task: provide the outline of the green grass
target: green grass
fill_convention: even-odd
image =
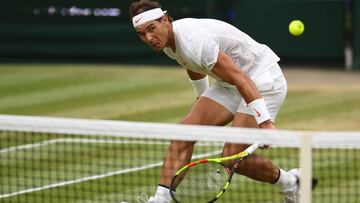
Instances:
[[[195,100],[192,88],[183,69],[164,66],[159,67],[147,66],[94,65],[93,65],[0,65],[0,114],[36,115],[123,120],[166,122],[178,122],[187,112]],[[309,88],[290,89],[285,102],[277,118],[278,127],[284,129],[309,130],[360,130],[360,87],[348,89],[340,87],[325,91],[321,89]]]
[[[180,106],[191,102],[191,89],[187,88],[189,84],[184,79],[185,75],[181,74],[179,70],[161,68],[153,69],[138,67],[121,68],[116,66],[100,66],[73,67],[69,66],[56,66],[52,67],[46,66],[0,68],[0,113],[9,114],[17,114],[40,115],[93,118],[110,119],[121,119],[132,114],[142,113],[163,107]]]
[[[278,122],[280,128],[303,130],[359,130],[360,126],[358,125],[360,116],[360,87],[357,89],[350,89],[342,88],[326,91],[313,89],[293,91],[289,92],[285,103],[279,114],[277,122]]]
[[[131,66],[109,65],[0,65],[0,114],[9,114],[51,116],[156,122],[165,122],[176,123],[185,115],[195,100],[192,88],[183,69],[170,67]],[[68,142],[61,141],[15,152],[0,152],[0,194],[4,194],[83,178],[155,163],[161,163],[167,144],[144,144],[138,143],[126,144],[83,141],[81,145],[73,139],[77,136],[50,135],[6,133],[2,132],[0,136],[0,150],[13,146],[23,146],[30,143],[38,143],[70,138]],[[277,118],[277,128],[296,130],[360,130],[360,87],[348,89],[339,87],[327,90],[312,88],[290,89],[286,100]],[[147,169],[124,173],[62,186],[40,190],[1,199],[0,202],[77,202],[118,202],[122,200],[137,202],[136,197],[143,192],[152,194],[159,179],[160,167],[156,166]],[[314,154],[314,174],[320,178],[320,184],[314,195],[314,202],[359,202],[360,174],[360,150],[343,150],[335,151],[317,150]],[[237,175],[228,191],[218,202],[235,202],[240,199],[244,202],[281,202],[277,188],[271,185],[257,183]],[[298,165],[297,150],[271,150],[265,154],[276,163],[288,169]],[[196,155],[215,150],[206,146],[197,146]],[[95,139],[92,137],[80,137],[84,139]]]

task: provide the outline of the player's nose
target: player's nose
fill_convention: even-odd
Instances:
[[[153,37],[151,33],[146,33],[145,36],[146,41],[150,43],[151,42],[152,42],[154,38]]]

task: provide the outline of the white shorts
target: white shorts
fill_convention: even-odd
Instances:
[[[278,64],[276,63],[270,67],[267,71],[252,79],[256,85],[261,94],[265,101],[272,120],[274,122],[277,114],[279,111],[281,106],[285,99],[287,91],[287,83],[285,78]],[[234,114],[237,112],[253,115],[251,110],[247,106],[245,101],[235,86],[226,86],[219,82],[215,82],[212,86],[205,91],[201,96],[207,97],[215,101],[227,109]]]

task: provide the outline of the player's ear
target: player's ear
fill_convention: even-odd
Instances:
[[[165,23],[169,23],[170,22],[167,16],[165,14],[161,19],[161,21]]]

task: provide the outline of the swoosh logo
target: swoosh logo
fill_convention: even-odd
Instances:
[[[140,19],[135,20],[135,23],[138,23],[143,17],[138,18]]]
[[[259,113],[256,109],[254,109],[255,113],[256,111],[257,117],[260,117],[261,115],[260,111]]]

